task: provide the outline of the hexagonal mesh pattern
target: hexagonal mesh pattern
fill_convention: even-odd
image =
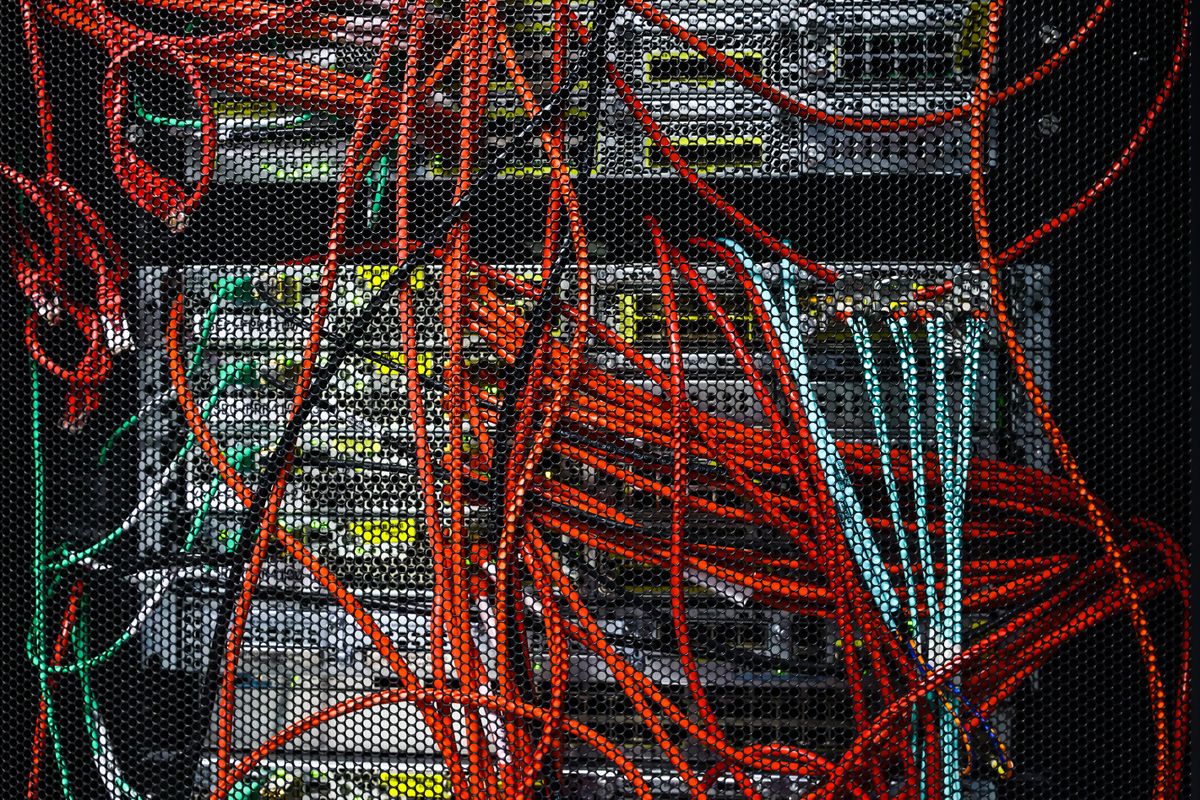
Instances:
[[[17,0],[1,12],[0,58],[10,96],[0,156],[3,197],[5,431],[15,510],[0,550],[11,570],[6,650],[25,656],[10,732],[11,797],[132,800],[332,800],[451,797],[455,800],[1179,798],[1189,793],[1189,462],[1187,76],[1190,0],[782,0]]]

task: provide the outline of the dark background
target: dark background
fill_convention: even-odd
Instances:
[[[1190,545],[1192,480],[1191,417],[1191,79],[1179,87],[1132,168],[1095,208],[1032,252],[1030,259],[1054,265],[1053,408],[1093,490],[1124,517],[1139,515],[1157,520]],[[1006,244],[1065,204],[1096,178],[1131,132],[1167,68],[1163,54],[1174,42],[1176,2],[1153,8],[1122,2],[1066,69],[998,113],[1002,166],[988,178],[997,240]],[[99,108],[99,81],[105,61],[94,48],[42,25],[65,172],[118,231],[134,266],[283,257],[313,250],[328,222],[329,191],[291,188],[212,193],[186,235],[173,238],[122,199],[111,179]],[[739,207],[816,258],[970,259],[973,248],[963,180],[951,178],[860,178],[723,182],[720,187]],[[1145,685],[1127,624],[1121,619],[1067,649],[1046,675],[1038,713],[1019,734],[1038,744],[1039,758],[1070,787],[1055,794],[1084,797],[1146,797],[1149,793]],[[10,274],[0,278],[0,374],[3,381],[0,438],[7,509],[0,531],[7,597],[0,619],[6,653],[17,657],[6,683],[16,694],[5,728],[8,747],[0,796],[19,796],[36,705],[33,675],[18,653],[29,619],[29,381],[21,334],[25,306]],[[584,190],[585,215],[595,237],[616,252],[624,245],[630,209],[655,210],[677,231],[702,226],[705,212],[688,191],[670,183],[639,187],[594,183]],[[0,159],[34,175],[40,172],[33,103],[16,9],[0,11],[4,133],[0,138]],[[1003,33],[1002,73],[1020,74],[1044,25],[1072,31],[1091,2],[1013,0]],[[117,471],[106,487],[57,469],[63,524],[88,529],[98,517],[118,518],[133,490]],[[173,725],[171,694],[179,688],[160,683],[147,687],[131,717],[144,736],[170,736]],[[114,387],[132,386],[132,359],[125,358],[106,391],[106,407],[86,438],[128,414],[135,397]],[[528,188],[498,196],[520,216],[520,208],[536,208],[537,190]],[[69,463],[71,450],[95,452],[55,432],[49,446]],[[1170,630],[1179,612],[1166,604],[1151,608]],[[59,398],[62,386],[47,378],[47,396]],[[8,234],[8,199],[4,199],[0,231]],[[51,401],[46,426],[52,429],[60,411]]]

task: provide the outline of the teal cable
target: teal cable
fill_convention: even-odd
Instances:
[[[933,555],[930,537],[923,452],[924,448],[920,386],[915,353],[907,321],[903,316],[888,318],[888,324],[899,354],[902,381],[904,385],[907,403],[908,432],[913,488],[915,526],[922,580],[925,587],[925,600],[931,616],[937,605],[936,590],[932,574]]]
[[[46,583],[47,574],[44,567],[45,555],[45,468],[43,458],[41,435],[41,402],[39,373],[36,363],[31,360],[31,411],[33,478],[33,573],[34,607],[29,644],[37,644],[41,651],[33,662],[38,674],[39,690],[45,706],[46,725],[55,762],[58,769],[61,788],[64,800],[74,800],[68,768],[62,745],[61,733],[58,727],[50,678],[46,625],[49,596]]]
[[[848,317],[847,323],[863,366],[864,380],[871,409],[871,416],[880,450],[880,463],[889,503],[889,512],[897,540],[900,561],[905,583],[910,627],[909,636],[914,635],[918,617],[917,591],[909,552],[907,532],[902,515],[898,485],[891,457],[891,445],[879,374],[866,322],[855,317]]]
[[[891,444],[878,369],[875,360],[866,321],[850,316],[847,323],[863,366],[864,380],[871,409],[871,416],[880,450],[880,464],[889,503],[889,510],[896,536],[906,592],[906,603],[909,615],[907,636],[912,639],[916,636],[919,616],[916,582],[909,553],[907,530],[904,523],[900,502],[899,489],[891,457]],[[910,713],[911,726],[910,747],[915,759],[921,761],[923,754],[920,744],[918,706],[914,703]],[[922,768],[920,796],[924,796],[924,774]]]
[[[962,549],[966,494],[972,448],[973,414],[976,400],[981,349],[986,323],[980,319],[973,318],[967,322],[967,333],[964,347],[963,386],[963,399],[960,418],[954,480],[954,502],[952,506],[952,515],[948,522],[947,568],[948,572],[947,591],[951,589],[950,577],[954,580],[953,587],[961,596],[962,573]],[[952,605],[951,626],[952,644],[957,650],[961,649],[963,632],[961,597]]]
[[[980,351],[984,326],[981,320],[972,318],[968,322],[964,344],[962,390],[962,398],[955,453],[951,458],[945,526],[946,546],[946,579],[943,640],[949,648],[951,658],[961,652],[964,643],[962,566],[963,552],[963,529],[965,514],[966,486],[971,455],[973,412],[975,401]],[[947,772],[947,781],[954,780],[954,797],[962,796],[959,781],[959,746],[952,720],[943,719],[943,752],[954,755],[953,762],[944,755],[942,761]],[[949,771],[953,767],[952,777]]]
[[[803,340],[803,323],[796,283],[798,270],[791,262],[783,261],[782,266],[782,284],[789,343],[784,346],[789,357],[789,365],[796,379],[798,392],[806,414],[826,479],[838,503],[847,528],[852,531],[861,569],[889,628],[898,629],[902,615],[898,597],[893,588],[884,557],[876,542],[857,493],[812,386]]]
[[[938,316],[927,321],[926,328],[930,357],[935,406],[935,426],[936,444],[939,455],[939,469],[944,485],[947,477],[947,471],[952,469],[953,456],[949,388],[947,377],[947,364],[945,318]]]
[[[952,507],[958,493],[954,481],[956,472],[946,360],[945,320],[940,315],[926,322],[934,394],[935,444],[938,455],[938,467],[942,488],[944,520],[943,533],[946,566],[945,587],[942,602],[930,612],[929,661],[935,667],[949,660],[953,626],[951,606],[961,602],[961,589],[955,587],[950,564],[951,550],[962,546],[953,543],[957,538],[951,529]],[[949,800],[959,800],[961,793],[960,763],[961,755],[954,716],[947,708],[937,708],[938,718],[943,791]]]
[[[947,378],[945,328],[945,319],[939,316],[926,321],[926,328],[934,401],[934,425],[938,472],[942,488],[943,510],[947,514],[953,492],[954,452],[952,441],[949,389]],[[946,628],[945,601],[930,609],[930,647],[945,647],[944,635]],[[943,655],[931,652],[928,656],[933,663],[941,663],[944,659]],[[943,548],[949,548],[949,531],[943,535]]]
[[[900,370],[906,401],[910,458],[913,486],[914,513],[921,577],[925,590],[925,600],[931,624],[937,608],[936,588],[932,579],[931,568],[933,558],[929,532],[924,462],[924,441],[919,378],[914,348],[906,317],[892,316],[887,319],[889,328],[899,356]],[[920,767],[920,795],[924,795],[928,777],[923,750],[918,750],[917,757]],[[914,642],[919,642],[921,635],[919,619],[914,619]]]
[[[852,550],[867,586],[887,625],[894,630],[900,614],[899,600],[892,587],[882,553],[879,549],[833,438],[829,433],[825,417],[813,393],[803,346],[799,305],[795,293],[795,267],[784,261],[784,297],[791,320],[785,321],[759,268],[739,244],[725,239],[723,243],[743,262],[751,278],[753,287],[779,336],[805,412],[806,420],[796,420],[796,424],[806,424],[811,433],[826,483],[832,495]]]

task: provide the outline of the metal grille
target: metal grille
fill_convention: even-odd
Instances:
[[[919,0],[19,0],[0,13],[6,100],[0,170],[3,179],[5,442],[14,510],[2,545],[12,596],[1,615],[22,701],[11,708],[8,797],[125,800],[619,799],[1004,800],[1050,797],[1179,798],[1189,793],[1189,420],[1186,70],[1190,1]]]

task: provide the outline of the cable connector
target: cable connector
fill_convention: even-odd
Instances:
[[[256,361],[238,361],[223,366],[219,372],[217,378],[218,385],[239,386],[250,388],[260,388],[265,384],[261,374],[262,366]]]
[[[182,210],[176,210],[169,213],[164,220],[165,224],[173,234],[180,234],[184,232],[189,224],[190,218],[189,214]]]
[[[989,760],[989,765],[996,773],[999,778],[1006,781],[1011,779],[1015,773],[1015,766],[1011,759],[1006,756],[1002,763],[999,758],[994,757]]]
[[[215,283],[215,292],[218,297],[242,304],[259,304],[261,300],[253,278],[246,276],[222,276]]]
[[[101,314],[100,320],[105,334],[105,339],[111,354],[116,355],[135,349],[135,343],[124,315],[119,315],[115,317]]]

